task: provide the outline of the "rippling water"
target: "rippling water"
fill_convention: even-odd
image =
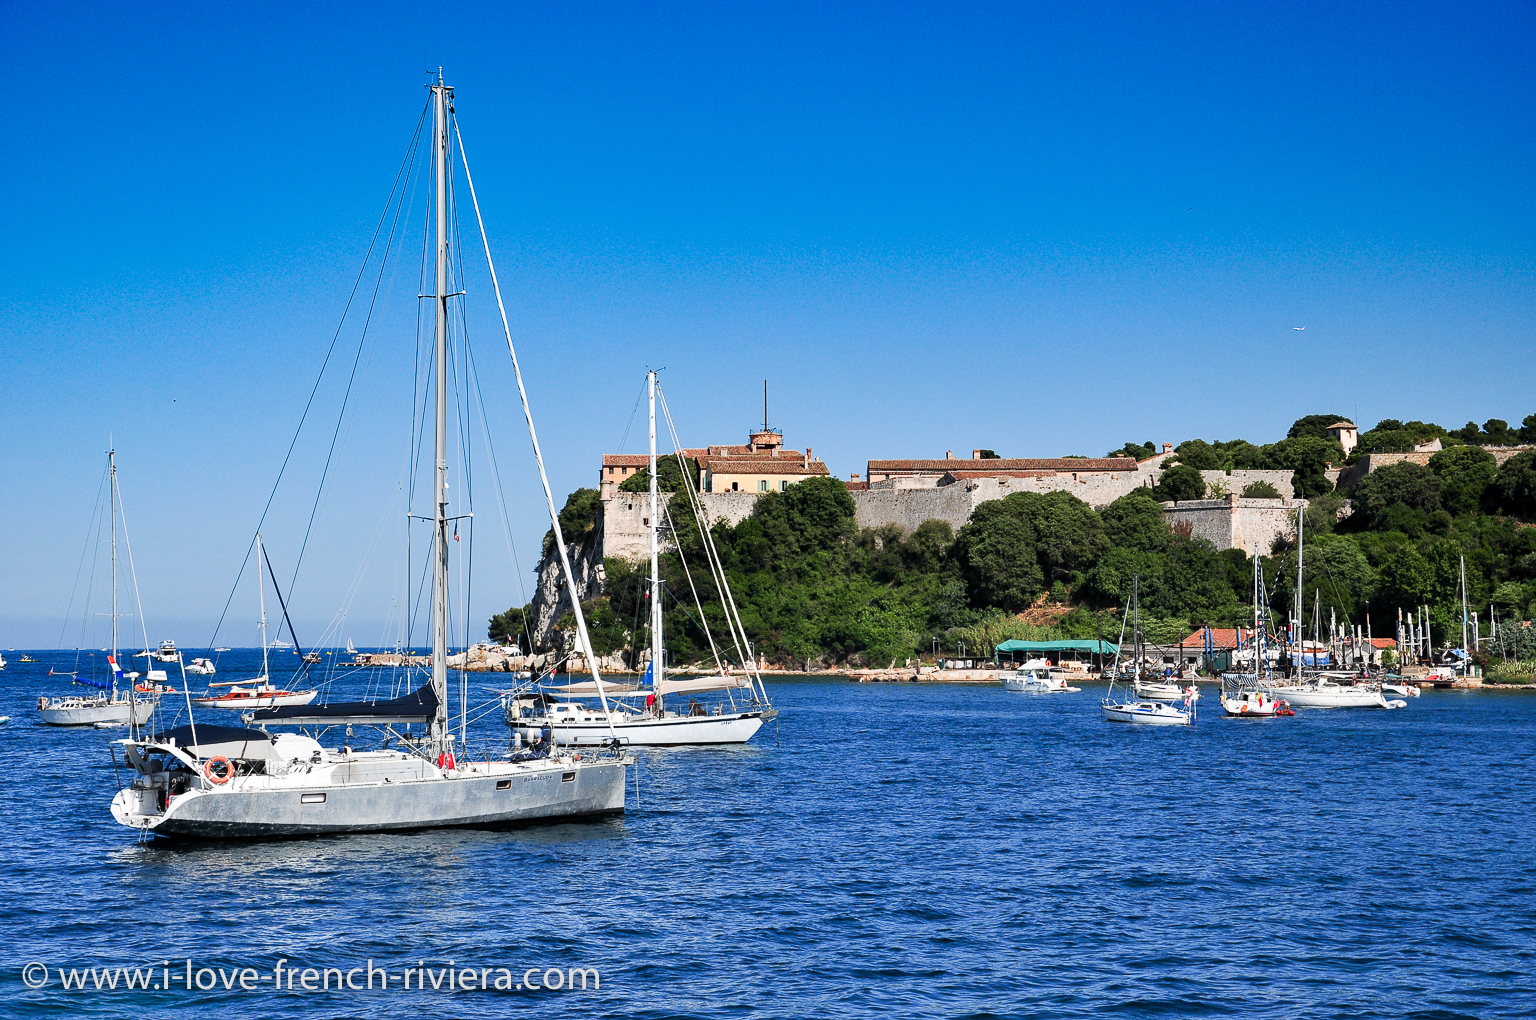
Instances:
[[[497,832],[455,831],[229,845],[141,845],[106,812],[115,785],[103,732],[46,730],[33,720],[47,665],[15,664],[0,674],[0,745],[16,772],[0,789],[5,828],[0,1013],[7,1015],[234,1015],[345,1016],[494,1015],[539,1009],[548,1015],[635,1017],[1075,1016],[1498,1017],[1536,1014],[1536,760],[1536,694],[1427,692],[1403,711],[1302,711],[1292,720],[1226,720],[1209,707],[1195,727],[1145,730],[1102,723],[1095,708],[1101,689],[1044,697],[1004,694],[999,688],[788,680],[770,685],[784,716],[747,747],[641,752],[639,795],[624,819]],[[399,991],[273,991],[270,974],[280,957],[291,967],[428,966],[597,969],[602,987],[579,991]],[[26,989],[21,966],[186,965],[255,968],[266,976],[257,990],[110,992]],[[505,732],[486,719],[477,731],[499,741]]]

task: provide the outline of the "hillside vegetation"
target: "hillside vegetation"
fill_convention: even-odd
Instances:
[[[935,649],[986,655],[1003,638],[1117,637],[1134,576],[1139,575],[1144,623],[1151,641],[1171,642],[1199,625],[1229,626],[1250,621],[1252,561],[1240,550],[1222,550],[1168,527],[1158,498],[1187,498],[1200,470],[1289,466],[1313,499],[1307,518],[1305,602],[1309,617],[1315,591],[1322,599],[1322,619],[1364,623],[1367,604],[1376,635],[1392,635],[1398,610],[1429,605],[1436,635],[1460,634],[1459,563],[1465,556],[1471,606],[1485,613],[1494,604],[1503,620],[1530,618],[1536,604],[1536,452],[1520,453],[1498,468],[1484,446],[1536,437],[1536,414],[1515,431],[1497,420],[1453,432],[1421,423],[1381,422],[1361,438],[1402,447],[1405,436],[1437,436],[1448,446],[1424,467],[1404,463],[1373,472],[1352,491],[1353,514],[1337,521],[1344,496],[1327,491],[1326,465],[1342,461],[1342,450],[1320,430],[1338,417],[1314,414],[1298,421],[1286,439],[1271,445],[1191,440],[1177,446],[1177,462],[1155,490],[1133,492],[1098,512],[1068,493],[1018,493],[980,505],[959,532],[936,520],[909,532],[897,526],[857,529],[852,497],[837,479],[814,478],[759,498],[751,515],[734,526],[719,521],[711,528],[750,638],[765,658],[785,664],[902,662]],[[727,631],[694,521],[680,498],[671,505],[679,549],[663,557],[665,623],[673,662],[708,661],[711,653],[692,593],[696,586],[704,617],[720,643]],[[606,592],[588,605],[596,650],[604,655],[646,645],[645,567],[610,558]],[[1262,558],[1277,611],[1288,612],[1294,598],[1295,548],[1281,546]],[[596,523],[596,493],[584,489],[569,500],[561,525],[584,534]],[[492,622],[504,632],[523,615],[514,608]],[[1142,455],[1140,443],[1115,452]]]

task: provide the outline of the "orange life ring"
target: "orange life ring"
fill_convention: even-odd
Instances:
[[[224,756],[216,756],[209,759],[204,763],[203,770],[204,776],[212,783],[216,785],[222,785],[230,780],[235,774],[234,766],[230,759]],[[215,773],[215,766],[222,763],[223,769],[221,775]]]

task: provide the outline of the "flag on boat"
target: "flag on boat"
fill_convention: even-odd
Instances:
[[[640,685],[643,687],[654,687],[654,678],[652,666],[649,662]]]
[[[116,661],[114,656],[108,655],[108,661],[111,667],[113,675],[115,679],[123,679],[123,673]]]

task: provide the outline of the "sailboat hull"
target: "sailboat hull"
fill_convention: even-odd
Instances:
[[[1285,700],[1295,707],[1305,708],[1390,707],[1380,692],[1373,689],[1346,687],[1321,687],[1298,686],[1294,687],[1272,688],[1265,692],[1271,697]]]
[[[102,724],[129,724],[131,715],[133,725],[142,725],[148,722],[154,710],[153,702],[145,700],[115,701],[100,704],[72,704],[40,706],[39,715],[41,721],[48,725],[64,727],[84,727]]]
[[[116,821],[158,836],[188,839],[254,839],[445,828],[487,828],[572,820],[622,814],[625,806],[625,761],[617,760],[586,763],[548,759],[527,763],[479,763],[457,772],[441,773],[429,764],[415,760],[401,763],[401,781],[349,782],[350,777],[334,769],[318,783],[306,775],[299,783],[268,776],[238,777],[226,787],[195,789],[171,798],[163,811],[158,811],[161,791],[134,787],[119,792],[110,806]]]
[[[615,736],[626,746],[664,747],[739,744],[748,742],[768,719],[777,716],[773,710],[704,716],[614,717],[612,734],[600,711],[595,711],[578,721],[557,720],[549,723],[554,743],[564,745],[597,746]],[[524,724],[536,730],[549,717],[539,717]]]

